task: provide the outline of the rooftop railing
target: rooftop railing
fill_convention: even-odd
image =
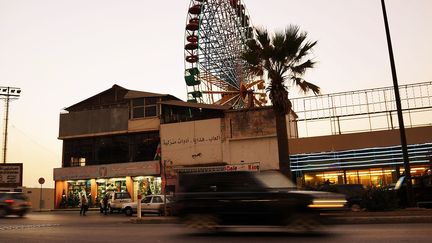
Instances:
[[[292,108],[298,116],[297,122],[299,137],[309,137],[371,131],[399,129],[394,92],[394,87],[389,87],[343,92],[324,95],[295,98],[291,99],[292,104]],[[405,128],[421,126],[432,126],[432,81],[427,82],[404,85],[399,85]]]

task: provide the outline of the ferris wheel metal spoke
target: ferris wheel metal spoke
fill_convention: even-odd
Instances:
[[[203,91],[203,93],[208,94],[225,94],[230,95],[234,94],[239,95],[239,92],[235,91],[227,91],[223,90],[225,91]]]
[[[261,104],[265,100],[264,81],[253,80],[246,74],[247,66],[246,62],[242,60],[241,55],[248,39],[252,37],[252,26],[250,23],[250,17],[242,0],[190,0],[189,10],[188,8],[185,36],[185,80],[187,85],[188,97],[188,101],[193,102],[199,102],[217,104],[228,104],[235,108],[243,108],[250,104]],[[260,100],[264,100],[261,102],[256,102]],[[254,97],[259,97],[259,100]]]

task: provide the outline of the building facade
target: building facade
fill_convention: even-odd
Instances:
[[[62,168],[54,168],[55,192],[55,207],[74,207],[79,205],[79,194],[84,193],[88,196],[91,205],[96,205],[107,191],[127,191],[134,199],[138,194],[161,193],[160,165],[158,157],[160,153],[159,145],[160,141],[159,132],[161,108],[158,102],[169,100],[178,100],[175,96],[129,90],[114,84],[113,87],[67,108],[60,116],[59,139],[63,140]]]
[[[106,191],[127,191],[135,201],[138,195],[175,192],[179,190],[178,173],[193,173],[241,170],[250,171],[279,170],[276,132],[274,115],[271,107],[264,107],[236,110],[223,106],[184,102],[170,95],[128,90],[115,85],[111,88],[65,109],[65,113],[60,114],[59,139],[63,140],[62,167],[54,169],[55,191],[55,207],[70,207],[77,204],[77,195],[84,192],[91,197],[90,201],[95,205]],[[316,187],[328,180],[332,183],[359,184],[366,186],[384,186],[395,182],[404,171],[394,101],[385,99],[392,96],[389,88],[383,88],[296,99],[292,99],[294,112],[289,113],[286,117],[292,173],[298,185]],[[404,117],[410,118],[406,130],[412,175],[419,175],[431,167],[432,145],[432,82],[403,86]],[[358,127],[367,127],[361,131]]]
[[[380,88],[360,90],[323,95],[292,99],[293,107],[297,113],[298,138],[290,140],[291,166],[298,182],[306,186],[315,187],[327,180],[333,183],[363,184],[365,186],[380,187],[394,183],[404,172],[404,163],[402,153],[394,90],[393,86]],[[411,176],[419,176],[425,174],[432,166],[432,82],[423,82],[399,86],[411,172]]]

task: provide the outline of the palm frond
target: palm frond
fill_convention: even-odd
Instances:
[[[300,64],[295,66],[291,66],[290,68],[292,72],[296,75],[304,75],[307,69],[312,68],[313,68],[315,64],[316,63],[309,59],[304,62]]]
[[[290,25],[284,31],[275,33],[271,37],[266,29],[260,28],[255,29],[256,35],[256,39],[247,42],[245,51],[243,52],[242,59],[246,61],[249,65],[247,72],[250,74],[260,76],[266,74],[270,84],[266,89],[269,93],[269,97],[273,104],[275,111],[281,113],[288,112],[291,107],[288,97],[288,91],[285,82],[290,80],[293,86],[297,86],[305,93],[311,91],[315,94],[320,94],[320,88],[317,86],[304,80],[302,77],[308,69],[313,68],[315,63],[312,59],[308,58],[312,49],[317,43],[317,41],[307,41],[307,32],[301,32],[299,27],[295,25]]]
[[[302,47],[298,53],[297,58],[298,62],[299,61],[306,56],[310,54],[311,49],[317,44],[317,41],[313,41],[315,42],[306,42],[306,45],[305,43],[303,47]]]
[[[262,49],[266,49],[269,45],[270,46],[271,41],[268,34],[267,30],[261,28],[257,28],[255,29],[257,36],[257,40],[260,45],[261,45]]]
[[[297,77],[292,77],[291,79],[295,86],[299,87],[302,92],[306,94],[307,93],[310,91],[312,91],[315,95],[320,94],[320,88],[317,86],[304,80],[303,78]]]

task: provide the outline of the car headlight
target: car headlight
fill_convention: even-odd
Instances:
[[[344,207],[347,202],[345,199],[314,199],[311,204],[308,205],[308,207],[313,208],[339,208]]]

